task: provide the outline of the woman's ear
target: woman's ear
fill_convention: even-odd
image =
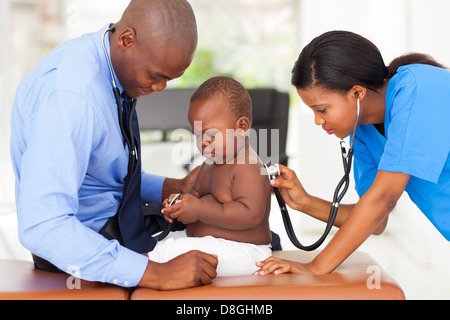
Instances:
[[[235,129],[240,131],[238,132],[242,135],[246,134],[246,133],[250,128],[250,121],[248,117],[244,116],[242,116],[236,121],[236,125]]]
[[[349,93],[353,98],[358,98],[361,100],[363,100],[367,92],[367,88],[366,88],[362,86],[356,85],[354,86],[353,86]]]

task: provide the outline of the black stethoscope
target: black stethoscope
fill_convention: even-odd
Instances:
[[[323,234],[315,243],[305,246],[300,243],[295,234],[284,199],[282,197],[278,188],[274,187],[273,188],[277,201],[279,205],[284,225],[288,236],[291,242],[298,248],[302,250],[309,251],[317,249],[324,241],[333,227],[341,200],[347,192],[349,185],[351,167],[353,155],[353,147],[356,129],[358,124],[360,111],[360,102],[358,93],[356,91],[355,96],[357,100],[357,116],[353,131],[352,137],[349,150],[347,152],[345,145],[345,141],[341,138],[340,145],[344,171],[344,175],[338,184],[335,190],[327,224]],[[279,166],[276,164],[269,167],[265,165],[266,170],[270,180],[276,179],[280,173]]]

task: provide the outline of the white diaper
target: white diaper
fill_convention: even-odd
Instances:
[[[256,262],[264,260],[272,255],[269,245],[257,245],[216,238],[211,236],[201,237],[187,237],[186,230],[172,232],[155,246],[154,250],[148,253],[149,259],[156,262],[163,263],[167,262],[175,257],[192,250],[197,250],[218,256],[217,276],[220,277],[234,276],[251,275],[260,268],[256,267]]]

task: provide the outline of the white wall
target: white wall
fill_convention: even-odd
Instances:
[[[13,193],[10,186],[13,179],[12,170],[10,169],[9,144],[10,126],[9,122],[10,116],[10,106],[12,102],[12,96],[11,91],[15,89],[10,84],[9,74],[11,76],[10,59],[10,53],[9,49],[11,45],[11,37],[4,37],[3,43],[0,47],[0,95],[2,98],[2,102],[0,105],[0,150],[3,150],[0,154],[0,215],[13,211],[14,207]],[[9,9],[9,1],[0,1],[0,29],[4,30],[5,34],[8,34],[10,29]]]

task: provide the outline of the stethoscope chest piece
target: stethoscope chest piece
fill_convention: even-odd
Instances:
[[[265,163],[264,166],[268,175],[270,180],[272,180],[276,179],[277,176],[280,175],[279,165],[277,164],[271,165],[273,166],[267,166]]]
[[[324,241],[331,229],[334,223],[339,205],[335,206],[335,203],[339,204],[340,200],[345,192],[348,185],[348,171],[343,179],[343,182],[338,185],[338,191],[341,187],[342,183],[345,183],[344,191],[339,199],[335,201],[331,207],[328,221],[324,232],[322,236],[314,243],[310,245],[306,246],[300,243],[295,234],[289,215],[286,204],[280,193],[279,189],[277,187],[273,187],[274,192],[279,206],[286,232],[291,242],[299,249],[307,251],[311,251],[317,249]],[[264,165],[268,175],[269,180],[275,180],[280,174],[280,169],[278,164],[275,164],[271,166]]]

